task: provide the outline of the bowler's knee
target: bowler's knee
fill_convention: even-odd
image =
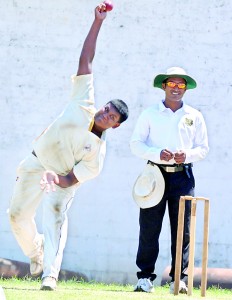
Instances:
[[[15,224],[16,223],[22,218],[21,215],[21,209],[16,207],[11,207],[8,209],[8,213],[9,219],[11,224]]]

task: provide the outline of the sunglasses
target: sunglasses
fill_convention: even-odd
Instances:
[[[177,86],[179,89],[185,89],[186,88],[186,84],[184,83],[177,83],[170,81],[165,83],[167,84],[166,85],[169,87],[173,88]]]

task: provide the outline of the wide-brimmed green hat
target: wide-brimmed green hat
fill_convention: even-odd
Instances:
[[[192,89],[196,88],[197,84],[195,80],[187,74],[185,70],[183,68],[177,67],[172,67],[167,70],[166,74],[160,74],[155,77],[154,82],[154,87],[157,87],[162,89],[162,83],[167,79],[173,77],[182,78],[186,80],[187,84],[186,90],[187,89]]]

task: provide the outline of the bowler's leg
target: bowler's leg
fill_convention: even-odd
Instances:
[[[63,255],[63,251],[66,243],[67,235],[68,223],[67,216],[67,212],[73,200],[74,194],[76,188],[72,187],[63,189],[57,186],[55,192],[51,192],[48,194],[46,194],[43,200],[43,231],[45,239],[44,250],[44,263],[43,278],[47,277],[51,277],[57,280],[59,273],[62,261]]]
[[[17,179],[12,198],[10,202],[9,213],[9,217],[12,230],[16,239],[18,243],[22,249],[25,255],[31,258],[36,256],[41,246],[41,235],[38,233],[35,221],[34,221],[36,210],[39,204],[42,194],[39,183],[43,169],[36,158],[31,155],[22,161],[17,171]]]

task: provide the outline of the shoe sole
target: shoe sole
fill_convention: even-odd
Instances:
[[[146,291],[141,288],[142,287],[138,287],[133,291],[135,292],[139,292],[152,293],[153,291],[153,289],[149,291]]]
[[[41,286],[40,290],[53,291],[57,288],[54,288],[50,286]]]
[[[188,291],[185,289],[180,289],[179,293],[182,294],[187,294]]]

